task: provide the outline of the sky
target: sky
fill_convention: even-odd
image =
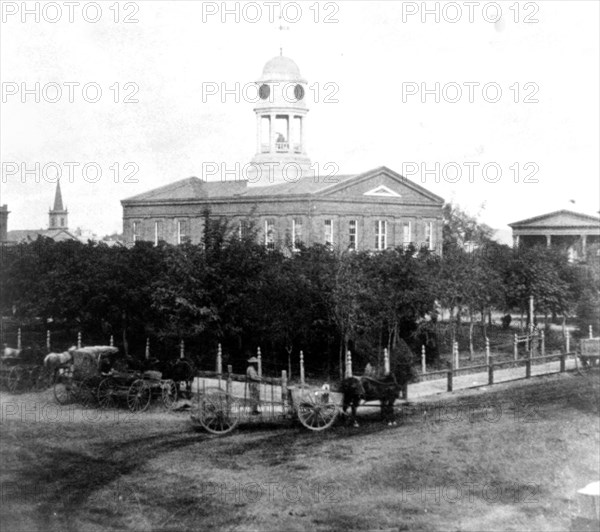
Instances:
[[[384,165],[461,207],[493,227],[507,232],[509,223],[559,209],[595,214],[600,211],[599,124],[599,3],[594,1],[470,2],[225,2],[165,1],[83,2],[69,8],[68,2],[24,2],[33,14],[22,13],[22,2],[1,2],[0,71],[2,98],[0,119],[1,203],[9,206],[8,230],[46,228],[59,169],[63,199],[69,211],[69,228],[80,227],[101,235],[122,231],[122,199],[188,177],[223,178],[206,172],[212,162],[231,170],[250,161],[256,149],[256,126],[251,89],[267,61],[281,52],[295,61],[308,82],[307,155],[326,172],[357,173]]]

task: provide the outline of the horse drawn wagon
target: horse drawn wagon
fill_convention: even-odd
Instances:
[[[165,407],[170,408],[177,399],[177,389],[174,381],[162,379],[161,372],[131,370],[124,361],[118,359],[118,348],[111,346],[91,346],[70,350],[71,360],[69,364],[62,367],[55,377],[54,392],[56,400],[61,404],[72,402],[79,402],[86,406],[94,404],[107,408],[125,402],[129,409],[135,412],[147,410],[153,396],[159,396]]]
[[[34,348],[25,348],[19,349],[11,348],[5,345],[0,357],[0,385],[12,393],[26,391],[34,391],[43,389],[51,384],[52,374],[43,366],[43,354]]]
[[[345,378],[335,391],[327,383],[320,387],[305,385],[303,367],[301,358],[301,383],[297,386],[287,386],[286,371],[282,371],[282,378],[261,378],[257,396],[252,393],[253,383],[245,376],[232,374],[230,368],[226,376],[216,373],[204,372],[197,384],[198,399],[195,410],[191,417],[194,424],[214,434],[226,434],[241,424],[261,422],[274,422],[286,420],[296,420],[307,429],[314,431],[321,431],[330,428],[339,416],[351,408],[350,421],[358,427],[355,416],[358,405],[373,401],[380,401],[383,420],[394,425],[394,404],[402,389],[387,367],[379,379],[369,376],[356,377],[352,376],[350,355],[348,355]],[[218,378],[217,387],[207,377]]]

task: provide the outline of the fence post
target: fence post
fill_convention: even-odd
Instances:
[[[458,370],[460,366],[459,361],[459,352],[458,343],[456,340],[454,343],[454,360],[455,362],[454,367]]]
[[[489,365],[490,353],[490,344],[489,339],[486,335],[485,344],[485,361],[486,365]]]
[[[261,350],[259,346],[257,349],[257,358],[258,360],[257,367],[258,365],[257,370],[259,378],[263,377],[262,376],[262,359]]]
[[[218,345],[217,354],[216,367],[216,371],[217,375],[221,375],[222,373],[222,347],[220,343]]]
[[[514,360],[516,361],[518,358],[518,338],[516,332],[514,335],[514,343],[513,347],[514,355]]]
[[[82,346],[82,333],[80,332],[78,332],[77,341],[77,347],[79,350]]]
[[[566,344],[566,353],[570,353],[570,334],[568,330],[566,332],[566,336],[565,340]]]
[[[18,328],[17,335],[17,348],[19,351],[22,347],[21,328]]]
[[[592,339],[593,337],[593,328],[591,324],[590,323],[588,330],[589,328],[589,338]]]
[[[282,397],[281,397],[283,408],[283,414],[287,414],[287,407],[286,409],[287,403],[288,392],[287,387],[287,374],[286,370],[282,370],[281,379],[281,391]]]
[[[114,340],[113,335],[110,336],[109,344],[112,348],[114,345]]]
[[[304,363],[304,359],[303,352],[301,349],[300,354],[300,382],[302,387],[304,387],[305,381]]]
[[[352,359],[350,350],[348,350],[346,356],[346,378],[352,377]]]
[[[526,360],[526,364],[525,369],[526,367],[526,377],[527,379],[531,377],[531,356],[529,356]]]
[[[489,356],[488,371],[488,385],[493,385],[494,383],[494,373],[493,356]]]
[[[228,395],[231,395],[232,391],[232,366],[228,364],[227,369],[228,373],[226,383],[226,391]]]
[[[545,333],[543,329],[540,331],[541,335],[541,356],[544,357],[546,353],[545,346]]]
[[[150,342],[149,338],[147,338],[145,350],[145,359],[148,360],[149,360],[150,356]]]
[[[528,338],[529,339],[528,348],[529,346],[528,353],[528,357],[531,358],[534,356],[535,342],[536,338],[537,340],[537,335],[532,333],[533,334],[530,334]]]
[[[448,392],[452,392],[453,390],[453,370],[451,369],[447,371],[447,390]]]
[[[46,341],[46,347],[48,352],[52,351],[51,350],[51,335],[50,330],[47,330]]]
[[[425,345],[422,345],[421,354],[421,359],[422,373],[425,374],[426,374],[426,349]]]
[[[562,353],[560,357],[560,372],[565,372],[566,358],[567,354],[566,353]]]
[[[390,374],[390,363],[388,349],[384,347],[384,373],[386,376]]]
[[[404,400],[407,400],[408,398],[408,384],[406,381],[402,386],[402,395]]]

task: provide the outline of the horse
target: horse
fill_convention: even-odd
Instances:
[[[53,373],[61,367],[67,364],[72,361],[72,356],[71,352],[75,349],[73,347],[67,351],[59,353],[50,353],[45,357],[43,362],[44,366],[48,369]]]
[[[7,344],[4,344],[4,348],[2,358],[18,358],[21,352],[21,349],[11,348],[10,346],[9,348]]]
[[[343,380],[341,384],[341,390],[343,394],[343,411],[345,415],[348,407],[351,407],[351,415],[350,419],[354,426],[359,427],[356,418],[356,410],[362,398],[365,402],[370,401],[379,400],[381,404],[381,413],[383,421],[390,425],[396,425],[393,408],[396,399],[399,398],[402,387],[397,381],[393,374],[389,374],[379,379],[365,376],[359,377],[349,377]]]

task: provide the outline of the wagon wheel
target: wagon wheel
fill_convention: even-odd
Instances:
[[[173,380],[166,380],[161,383],[161,397],[164,405],[167,409],[171,409],[177,400],[177,386]]]
[[[22,386],[23,382],[24,370],[19,366],[13,366],[7,376],[7,387],[10,392],[15,392]]]
[[[240,417],[240,403],[231,395],[220,389],[215,389],[207,392],[201,400],[198,419],[203,428],[209,432],[216,434],[225,434],[231,431],[238,425]]]
[[[73,398],[83,406],[86,407],[93,406],[96,402],[97,397],[95,393],[94,394],[93,379],[79,379],[74,381],[73,392]]]
[[[115,397],[114,386],[115,384],[112,378],[109,377],[102,380],[99,385],[97,391],[97,399],[99,404],[101,408],[111,408],[115,406]]]
[[[329,428],[334,422],[337,417],[339,410],[336,404],[329,402],[327,393],[319,390],[312,393],[308,393],[302,396],[297,407],[297,413],[299,421],[307,428],[314,431],[320,431]]]
[[[151,389],[143,379],[136,379],[131,385],[127,393],[127,402],[129,409],[133,412],[138,412],[145,411],[149,406],[151,398]]]
[[[56,374],[55,378],[54,387],[54,395],[57,402],[62,405],[66,404],[72,401],[73,397],[73,379],[72,374],[69,370],[64,373],[60,374]]]

